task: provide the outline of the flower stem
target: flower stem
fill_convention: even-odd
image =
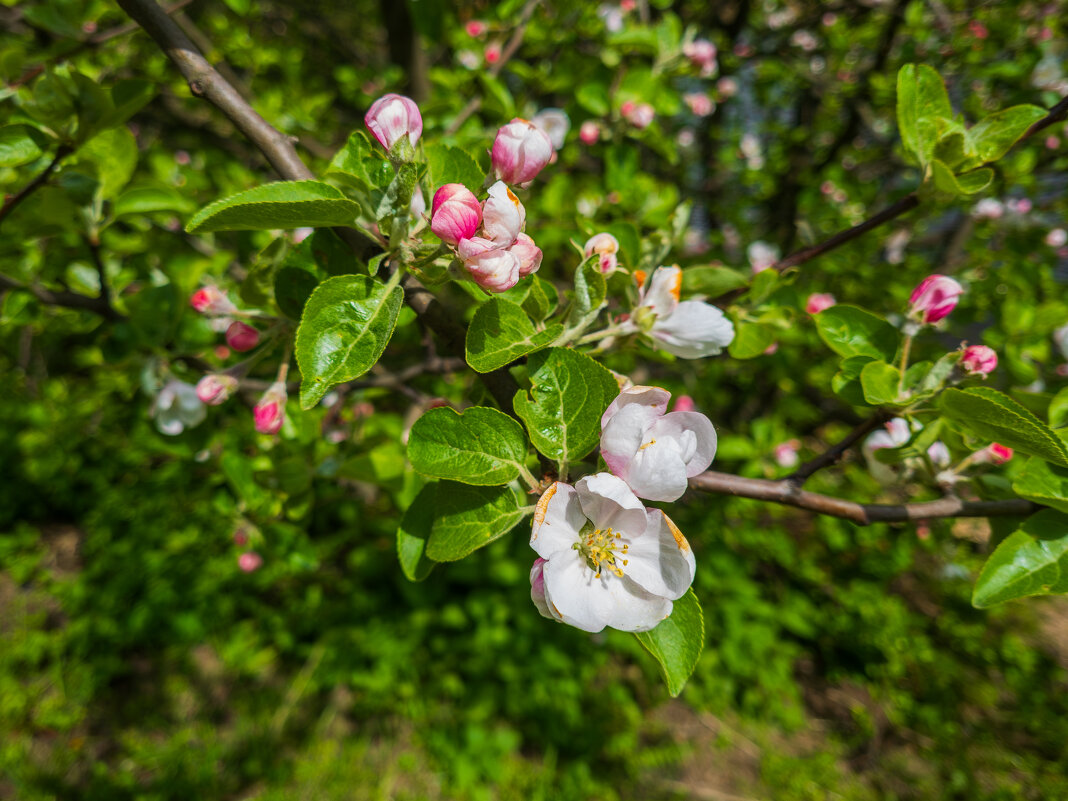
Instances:
[[[518,466],[520,475],[530,488],[532,490],[536,489],[540,484],[530,471],[523,465],[519,464]]]
[[[620,334],[625,333],[625,328],[621,325],[613,325],[605,328],[599,331],[596,331],[581,337],[574,344],[581,345],[596,341]]]
[[[904,395],[905,376],[907,368],[913,335],[906,333],[904,339],[902,350],[902,355],[899,370],[900,374],[897,394],[899,399]]]

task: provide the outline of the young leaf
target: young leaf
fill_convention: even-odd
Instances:
[[[450,481],[442,481],[437,484],[434,509],[434,518],[426,548],[426,556],[435,561],[442,562],[458,560],[504,535],[523,519],[524,515],[512,490],[507,487],[477,487]]]
[[[456,480],[468,484],[486,486],[505,484],[519,476],[528,448],[522,427],[516,420],[501,412],[488,407],[471,407],[460,413],[445,407],[428,410],[413,424],[408,443],[408,457],[415,471],[430,477]]]
[[[1013,491],[1022,497],[1040,504],[1068,512],[1068,469],[1053,465],[1036,457],[1031,457],[1021,472],[1013,480]]]
[[[904,147],[916,156],[921,164],[928,163],[938,139],[938,127],[936,122],[938,118],[953,119],[953,114],[944,83],[937,71],[926,65],[905,64],[899,71],[897,81],[897,116],[900,133]]]
[[[541,331],[537,331],[521,307],[498,298],[493,298],[477,309],[467,332],[465,348],[466,361],[476,372],[485,373],[504,366],[522,356],[549,345],[563,333],[563,325],[555,324]]]
[[[469,154],[459,148],[437,142],[424,145],[428,171],[428,184],[432,193],[445,184],[452,183],[460,183],[476,194],[481,190],[486,173]]]
[[[558,307],[559,297],[556,287],[552,283],[536,276],[532,276],[526,296],[521,303],[522,307],[536,323],[543,321]]]
[[[601,416],[619,392],[618,384],[610,371],[589,357],[566,348],[550,348],[533,354],[527,362],[532,389],[528,392],[520,391],[515,395],[513,403],[516,414],[522,419],[536,448],[547,457],[566,462],[583,458],[599,441]]]
[[[436,563],[428,558],[425,553],[428,539],[431,533],[436,505],[436,481],[422,487],[405,513],[397,530],[397,552],[402,571],[409,580],[415,582],[424,580],[432,570]]]
[[[870,356],[856,356],[843,359],[839,366],[839,371],[832,377],[831,386],[832,390],[850,405],[863,406],[868,405],[864,395],[860,378],[863,368],[868,364],[874,361]]]
[[[298,181],[267,184],[217,201],[204,208],[190,219],[186,227],[187,233],[225,230],[254,230],[291,229],[301,227],[326,227],[350,224],[360,211],[358,204],[344,197],[340,191],[326,184],[314,181]]]
[[[864,356],[889,362],[893,360],[898,346],[898,332],[894,327],[881,318],[862,309],[844,304],[837,304],[814,316],[819,336],[831,350],[843,357]]]
[[[985,564],[975,585],[972,602],[975,607],[982,608],[1022,597],[1060,593],[1068,593],[1068,516],[1051,508],[1034,514],[998,546]]]
[[[957,175],[943,162],[935,158],[931,163],[933,181],[938,190],[955,196],[974,194],[987,187],[993,178],[993,170],[985,167]]]
[[[686,295],[704,295],[711,298],[715,298],[737,289],[741,289],[749,285],[749,277],[739,271],[725,267],[711,266],[688,267],[682,271],[682,287]]]
[[[1029,105],[1018,105],[1004,109],[985,118],[968,130],[968,136],[981,162],[991,162],[1000,159],[1019,140],[1032,124],[1046,115],[1046,110],[1037,106]]]
[[[598,266],[598,260],[596,256],[585,260],[576,270],[574,282],[574,298],[568,321],[569,325],[573,327],[582,327],[589,324],[598,314],[607,294],[607,283]]]
[[[736,335],[729,345],[728,352],[733,358],[742,359],[751,359],[763,355],[769,346],[774,343],[777,329],[772,326],[760,323],[750,322],[739,322],[736,327]]]
[[[865,400],[873,406],[886,405],[894,405],[898,403],[898,388],[901,374],[897,368],[882,361],[872,361],[865,365],[861,371],[860,376],[861,385]]]
[[[334,156],[327,168],[326,175],[338,174],[354,180],[366,190],[383,189],[388,186],[394,177],[394,171],[390,163],[379,148],[372,146],[363,131],[355,131],[349,137],[346,143]]]
[[[355,379],[367,372],[379,359],[390,339],[403,301],[403,292],[398,286],[388,290],[385,285],[366,276],[336,276],[322,282],[307,300],[296,336],[295,354],[302,377],[300,400],[302,409],[310,409],[336,384]]]
[[[684,596],[674,602],[671,614],[652,630],[633,635],[658,662],[671,697],[678,697],[696,666],[704,645],[704,625],[702,609],[694,592],[691,588]]]
[[[1008,396],[995,390],[983,387],[977,387],[964,390],[948,389],[943,392],[939,400],[943,415],[960,427],[980,438],[1000,443],[1026,454],[1032,455],[1063,466],[1068,466],[1068,452],[1063,441],[1028,410]]]
[[[43,151],[40,144],[45,138],[33,129],[26,125],[11,125],[0,128],[0,168],[15,167],[34,161],[42,155]]]

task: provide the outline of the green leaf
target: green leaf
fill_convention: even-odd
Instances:
[[[477,308],[466,335],[465,356],[468,363],[476,372],[486,373],[506,365],[520,357],[547,346],[557,339],[563,332],[563,325],[554,324],[538,332],[521,307],[498,298],[494,298]]]
[[[105,199],[115,197],[130,180],[136,168],[138,157],[138,150],[135,137],[126,127],[116,127],[99,133],[79,148],[75,163],[82,165],[91,165],[99,184],[100,195]]]
[[[409,460],[416,471],[430,477],[456,480],[468,484],[482,486],[502,485],[518,477],[527,454],[526,439],[521,425],[511,417],[495,409],[475,406],[458,413],[450,408],[442,407],[429,410],[414,423],[410,433],[407,452]]]
[[[1056,466],[1036,457],[1031,457],[1022,471],[1013,478],[1013,490],[1017,495],[1040,504],[1068,512],[1068,469]]]
[[[921,164],[928,163],[939,137],[937,118],[952,119],[953,114],[944,83],[937,71],[926,65],[905,64],[899,71],[897,79],[897,116],[900,135],[905,149],[914,154]]]
[[[831,350],[843,357],[864,356],[889,362],[895,358],[898,342],[898,331],[883,319],[862,309],[844,304],[837,304],[814,316],[819,336]]]
[[[864,396],[860,378],[863,368],[874,360],[868,356],[855,356],[844,359],[839,366],[839,371],[832,377],[831,386],[833,391],[849,404],[859,406],[869,405]]]
[[[368,191],[375,189],[385,189],[393,179],[395,173],[388,159],[384,157],[381,150],[371,144],[363,131],[356,131],[351,134],[346,143],[334,156],[327,168],[326,174],[339,174],[355,179]]]
[[[524,518],[524,511],[520,508],[515,495],[509,487],[477,487],[450,481],[442,481],[437,484],[434,508],[434,519],[426,547],[426,556],[438,562],[455,561],[503,536]]]
[[[931,366],[914,390],[919,394],[923,394],[937,391],[941,389],[954,370],[961,357],[961,351],[951,351],[940,358]]]
[[[11,125],[0,128],[0,167],[16,167],[34,161],[44,153],[39,142],[44,139],[37,131],[26,125]]]
[[[777,329],[772,326],[760,323],[746,322],[738,322],[736,326],[736,335],[728,347],[728,351],[731,356],[738,359],[751,359],[763,355],[769,346],[774,343]]]
[[[953,171],[942,161],[935,158],[932,162],[932,178],[937,189],[950,195],[971,195],[987,187],[993,178],[993,170],[985,167],[958,175],[954,175]]]
[[[312,271],[300,267],[283,265],[276,272],[274,278],[274,296],[280,310],[290,319],[297,320],[301,318],[305,304],[320,282],[320,278]]]
[[[485,177],[485,172],[474,158],[460,148],[435,142],[424,145],[428,171],[428,184],[432,193],[445,184],[452,183],[462,184],[476,194],[481,190]]]
[[[1039,595],[1068,593],[1068,516],[1054,510],[1043,510],[1030,517],[997,547],[984,566],[974,588],[972,603],[979,609],[1018,598]]]
[[[968,131],[968,136],[977,155],[983,163],[999,160],[1026,132],[1034,122],[1046,116],[1046,110],[1037,106],[1029,105],[1017,105],[999,111],[983,119]]]
[[[523,308],[535,322],[544,321],[557,307],[559,303],[559,297],[556,287],[550,282],[534,275],[527,284],[529,288],[527,293],[521,304]]]
[[[262,230],[336,226],[350,224],[360,212],[358,204],[346,198],[334,187],[314,181],[272,183],[239,193],[212,203],[193,216],[185,228],[188,233],[224,230]]]
[[[193,201],[176,190],[169,187],[141,187],[129,189],[122,193],[112,204],[112,217],[117,219],[122,217],[166,211],[182,213],[188,213],[196,207]]]
[[[886,405],[894,405],[898,403],[898,388],[901,374],[897,368],[882,361],[873,361],[866,364],[861,371],[860,376],[861,385],[865,400],[873,406]]]
[[[397,530],[397,552],[402,571],[408,580],[415,582],[424,580],[437,564],[426,556],[426,546],[433,527],[437,485],[436,482],[423,486],[405,513]]]
[[[749,283],[749,277],[739,271],[725,267],[714,266],[689,267],[682,271],[682,287],[686,295],[698,294],[713,298],[718,297],[729,292],[746,287]]]
[[[156,86],[151,82],[140,79],[123,79],[111,86],[110,93],[110,98],[113,107],[102,122],[102,127],[115,127],[121,125],[149,102],[156,95]]]
[[[302,409],[310,409],[336,384],[355,379],[367,372],[379,359],[390,339],[403,301],[403,291],[398,287],[388,288],[382,283],[366,276],[336,276],[319,284],[306,303],[296,337],[295,354],[302,377],[300,400]]]
[[[1059,465],[1068,466],[1068,452],[1063,441],[1028,410],[1008,396],[995,390],[983,387],[977,387],[964,390],[948,389],[941,394],[939,400],[942,413],[959,427],[982,439],[997,442],[1030,455],[1036,456]]]
[[[550,348],[533,354],[527,361],[532,388],[529,392],[519,391],[512,402],[516,413],[522,419],[536,448],[547,457],[566,462],[582,459],[598,442],[600,434],[600,419],[609,404],[619,393],[619,387],[611,372],[589,357],[572,350],[563,348]]]
[[[704,623],[702,609],[694,592],[691,588],[683,597],[675,601],[670,616],[650,631],[638,633],[634,635],[646,650],[658,661],[671,697],[678,697],[695,668],[704,646]]]
[[[604,276],[599,269],[597,256],[585,260],[576,270],[574,281],[574,295],[568,322],[571,327],[578,328],[586,326],[596,318],[607,295],[607,284]]]
[[[1050,427],[1054,429],[1061,429],[1068,425],[1068,386],[1058,391],[1051,400],[1048,408],[1047,415]]]

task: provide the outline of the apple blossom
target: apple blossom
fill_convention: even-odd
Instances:
[[[474,38],[480,37],[487,31],[488,27],[483,21],[477,20],[471,20],[465,24],[465,32],[470,36]]]
[[[196,393],[201,402],[208,405],[219,405],[226,401],[236,390],[239,382],[236,378],[226,373],[212,373],[202,377],[196,385]]]
[[[287,400],[287,392],[285,383],[277,380],[266,390],[254,408],[254,421],[256,430],[261,433],[268,434],[274,434],[279,431],[284,420],[285,405]]]
[[[587,120],[580,125],[579,136],[580,140],[583,144],[592,145],[596,143],[600,137],[600,125],[595,121],[591,120]]]
[[[998,443],[992,443],[987,449],[987,456],[992,463],[996,465],[1003,464],[1011,460],[1014,454],[1013,449]]]
[[[248,551],[239,555],[238,560],[238,566],[243,572],[250,573],[255,571],[262,566],[263,560],[259,554],[253,551]]]
[[[484,58],[487,63],[493,65],[500,61],[502,50],[500,43],[494,42],[486,46],[484,50]]]
[[[986,219],[991,220],[1000,218],[1004,212],[1004,205],[998,200],[994,198],[984,198],[977,203],[972,211],[972,215],[978,219]]]
[[[435,193],[432,203],[431,231],[447,243],[455,246],[460,240],[473,237],[482,221],[482,207],[473,193],[462,184],[453,183],[443,185]]]
[[[497,177],[509,184],[523,184],[532,180],[550,160],[553,154],[553,143],[548,134],[532,122],[519,118],[515,118],[499,129],[493,144],[491,154],[492,167]]]
[[[947,276],[935,274],[927,277],[917,286],[910,297],[908,316],[918,318],[924,323],[934,323],[944,318],[953,311],[958,302],[958,298],[964,291],[963,287],[955,280]]]
[[[600,271],[607,276],[616,271],[618,265],[617,256],[619,249],[619,241],[611,234],[604,231],[593,236],[584,244],[584,257],[589,258],[597,253]]]
[[[567,114],[563,110],[555,108],[548,108],[538,112],[530,121],[548,136],[554,149],[559,150],[563,147],[566,136],[570,128],[570,120]]]
[[[542,250],[536,245],[533,239],[524,233],[520,233],[515,242],[507,249],[519,260],[519,277],[524,277],[538,270],[541,264],[543,256]]]
[[[832,294],[826,293],[812,293],[808,298],[806,304],[806,312],[811,315],[817,314],[837,304],[836,299]]]
[[[1068,232],[1063,228],[1056,228],[1050,230],[1044,239],[1045,243],[1050,247],[1059,248],[1068,243]]]
[[[774,457],[777,464],[781,467],[789,469],[797,466],[800,461],[798,450],[800,444],[797,439],[792,439],[775,446],[774,453]]]
[[[483,229],[486,237],[500,247],[507,247],[515,242],[525,223],[525,209],[517,197],[503,181],[497,181],[488,190],[488,197],[482,206]]]
[[[474,237],[460,241],[457,250],[465,268],[477,285],[490,292],[502,292],[516,285],[520,276],[520,260],[517,255],[491,241],[481,237]]]
[[[719,353],[734,340],[734,326],[718,307],[699,301],[680,301],[682,270],[677,266],[657,268],[647,282],[639,271],[635,274],[641,282],[639,306],[621,326],[625,332],[637,331],[650,338],[654,345],[681,358],[699,358]]]
[[[715,105],[711,98],[705,93],[702,92],[686,93],[683,99],[694,115],[700,117],[705,117],[711,115],[715,109]]]
[[[621,114],[625,120],[638,129],[641,130],[649,126],[652,122],[655,115],[655,111],[652,106],[647,103],[637,103],[633,101],[626,101],[621,106]]]
[[[928,447],[927,452],[928,456],[933,464],[937,467],[943,468],[948,467],[951,461],[951,455],[945,443],[941,441],[936,441]]]
[[[671,409],[674,412],[687,412],[694,411],[696,407],[695,403],[692,397],[688,395],[679,395],[676,399]]]
[[[714,428],[706,416],[698,412],[684,411],[667,412],[670,393],[664,389],[646,386],[635,386],[622,391],[602,415],[600,451],[609,469],[628,484],[637,496],[656,501],[672,501],[680,498],[687,488],[687,479],[705,471],[713,460],[717,445],[717,436]]]
[[[753,241],[747,248],[747,256],[754,274],[770,268],[778,261],[779,255],[778,249],[762,241]]]
[[[211,316],[221,316],[230,314],[236,311],[236,307],[228,298],[225,292],[213,286],[206,286],[195,291],[190,298],[190,305],[199,313]]]
[[[705,39],[698,39],[683,46],[683,53],[700,72],[702,76],[707,77],[712,76],[716,70],[717,49],[713,43]]]
[[[871,475],[880,483],[887,484],[894,480],[895,474],[891,467],[878,461],[874,456],[876,450],[887,448],[897,448],[907,443],[913,434],[908,421],[903,418],[894,418],[887,422],[882,430],[877,430],[868,436],[863,443],[862,452]]]
[[[177,380],[171,380],[161,390],[157,396],[152,411],[155,423],[160,432],[168,436],[175,436],[180,434],[186,429],[200,424],[206,418],[206,409],[193,385]]]
[[[980,345],[968,346],[963,352],[961,359],[961,367],[970,375],[980,375],[984,377],[990,373],[997,367],[998,359],[996,352],[991,347]]]
[[[409,207],[409,215],[414,221],[419,221],[426,210],[426,201],[421,187],[416,185],[413,192]]]
[[[245,352],[255,348],[259,342],[260,334],[258,330],[240,321],[234,321],[228,327],[225,335],[227,343],[235,352]]]
[[[581,478],[574,487],[556,481],[540,498],[534,514],[530,544],[539,557],[530,572],[532,599],[542,615],[594,634],[607,627],[633,632],[650,630],[670,615],[674,600],[681,598],[692,584],[696,563],[688,542],[671,520],[659,510],[646,508],[620,478],[604,472]]]
[[[1068,361],[1068,323],[1059,327],[1052,332],[1052,337],[1063,357]]]
[[[387,94],[375,101],[365,115],[365,124],[381,145],[388,151],[392,150],[394,144],[406,135],[409,142],[413,147],[421,137],[423,125],[419,109],[415,102],[408,97],[396,94]]]

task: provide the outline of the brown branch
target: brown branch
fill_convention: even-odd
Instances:
[[[807,479],[820,470],[834,464],[840,460],[847,450],[884,422],[888,416],[885,412],[877,412],[875,415],[859,424],[845,437],[839,442],[822,453],[800,466],[795,472],[788,476],[785,480],[799,487],[803,485]]]
[[[7,290],[24,291],[31,294],[41,302],[47,305],[90,311],[114,322],[125,318],[118,312],[103,298],[87,296],[68,291],[54,291],[38,286],[25,284],[4,274],[0,274],[0,290]]]
[[[713,471],[707,471],[689,479],[690,487],[703,491],[776,503],[849,520],[861,526],[879,522],[904,522],[937,518],[968,517],[1025,516],[1039,510],[1041,506],[1022,499],[1013,499],[994,501],[967,501],[952,496],[933,501],[901,504],[863,504],[843,499],[802,490],[788,480],[779,481],[749,478]]]
[[[46,183],[53,172],[62,160],[74,150],[68,146],[62,144],[57,150],[56,155],[46,168],[17,193],[5,200],[0,210],[0,223],[29,196]]]

